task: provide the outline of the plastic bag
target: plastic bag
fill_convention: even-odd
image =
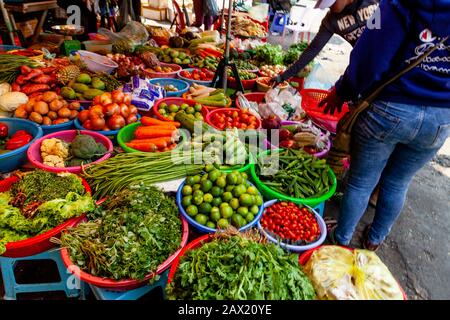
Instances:
[[[117,33],[111,32],[110,30],[103,28],[98,29],[98,33],[108,37],[113,44],[113,46],[124,42],[130,43],[133,51],[136,46],[142,45],[146,43],[149,37],[149,33],[144,25],[140,23],[135,21],[130,21],[132,22],[127,23],[125,27],[121,31]]]
[[[265,118],[272,114],[276,115],[282,120],[288,120],[298,113],[302,113],[303,111],[301,107],[301,97],[296,89],[291,86],[286,87],[288,88],[281,89],[278,87],[271,89],[267,92],[265,96],[266,104],[260,104],[259,108],[259,112],[262,118]]]
[[[219,12],[219,8],[216,0],[203,0],[203,11],[205,16],[211,16],[213,17],[218,16]]]
[[[130,83],[125,84],[123,88],[123,93],[132,93],[132,103],[138,110],[145,111],[149,111],[157,100],[163,98],[165,95],[165,91],[163,87],[157,86],[150,84],[149,79],[143,79],[138,76],[133,76]]]

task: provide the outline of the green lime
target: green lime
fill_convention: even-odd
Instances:
[[[168,116],[166,117],[165,118],[169,121],[174,121],[174,116]]]
[[[215,197],[220,197],[222,195],[223,191],[220,187],[216,186],[213,186],[211,190],[211,194]]]
[[[195,184],[196,183],[195,180],[194,176],[189,176],[188,178],[187,176],[186,183],[186,184],[191,186]]]
[[[253,221],[255,217],[252,213],[248,213],[248,214],[244,216],[246,221],[249,223]]]
[[[248,187],[246,192],[251,195],[255,195],[255,196],[259,194],[257,188],[253,186],[249,186],[251,187]]]
[[[229,202],[233,197],[232,193],[230,192],[224,192],[222,195],[222,200],[225,202]]]
[[[188,104],[184,103],[183,102],[180,106],[180,109],[183,110],[187,109],[189,106]]]
[[[240,173],[241,176],[244,181],[247,181],[248,179],[248,175],[244,172]]]
[[[198,103],[196,103],[194,107],[194,108],[196,112],[200,112],[202,109],[202,105]]]
[[[212,206],[216,206],[216,207],[220,206],[221,202],[222,204],[222,199],[220,197],[216,197],[216,199],[215,197],[211,203]]]
[[[221,188],[225,188],[226,186],[226,178],[222,176],[221,176],[217,178],[216,182],[215,182],[217,186]]]
[[[167,111],[164,109],[160,109],[158,110],[160,114],[164,116],[167,115]]]
[[[208,175],[206,174],[204,176],[203,174],[200,181],[202,181],[200,182],[208,180]]]
[[[251,195],[244,193],[239,198],[239,202],[241,206],[249,207],[253,205],[253,200],[251,196]],[[194,195],[195,197],[195,193],[194,191]]]
[[[206,165],[204,169],[205,169],[205,171],[209,173],[210,172],[214,170],[215,168],[213,164],[210,164]]]
[[[191,195],[193,191],[192,187],[188,185],[185,185],[182,189],[182,195],[187,196],[187,195]]]
[[[230,192],[232,192],[234,190],[234,186],[232,185],[230,185],[226,187],[225,190],[225,191]]]
[[[201,185],[198,183],[194,184],[192,187],[194,192],[201,189]]]
[[[212,170],[212,171],[208,173],[208,177],[210,181],[215,182],[216,182],[220,175],[221,174],[219,170],[216,169]]]
[[[243,216],[244,218],[248,213],[249,211],[247,207],[240,207],[237,209],[237,213]]]
[[[237,215],[238,223],[239,226],[237,227],[240,228],[246,225],[247,223],[247,222],[241,215]]]
[[[238,199],[236,198],[234,198],[230,200],[229,203],[231,207],[235,210],[239,208],[240,204]]]
[[[206,224],[207,227],[212,229],[216,229],[216,224],[214,222],[208,221]]]
[[[209,180],[204,180],[206,181],[202,181],[202,191],[205,192],[209,192],[211,189],[213,185],[213,183]]]
[[[215,222],[219,221],[221,218],[220,210],[219,208],[214,206],[214,207],[211,208],[210,215],[210,219]]]
[[[193,203],[196,205],[201,205],[199,204],[203,203],[203,196],[194,196],[193,199]]]
[[[237,185],[233,190],[233,196],[237,198],[241,197],[239,196],[245,193],[246,192],[246,188],[245,185],[241,184]]]
[[[203,115],[201,113],[197,112],[196,112],[194,116],[197,120],[203,120]]]
[[[230,218],[233,214],[233,209],[229,206],[221,206],[220,211],[222,217],[225,218]]]
[[[204,202],[200,204],[199,208],[198,208],[200,213],[205,214],[209,214],[211,210],[212,206],[208,203]]]
[[[192,197],[193,196],[189,195],[182,198],[182,205],[185,209],[186,208],[192,204]]]
[[[236,174],[237,179],[236,181],[236,185],[239,185],[245,183],[246,181],[242,179],[241,175],[239,174],[240,173]]]
[[[188,114],[192,114],[192,116],[195,112],[195,109],[193,107],[189,107],[187,108],[186,108],[185,112]]]
[[[196,190],[193,192],[193,196],[196,197],[203,197],[204,193],[203,194],[202,190]]]
[[[237,228],[239,228],[239,217],[241,217],[241,216],[237,214],[233,214],[231,218],[232,225],[236,227]]]
[[[228,220],[224,218],[220,219],[217,223],[218,228],[223,229],[224,229],[228,228],[229,224]]]
[[[198,209],[195,205],[191,205],[186,208],[186,213],[190,216],[192,217],[198,214]]]
[[[160,104],[159,107],[160,108],[164,108],[168,107],[167,103],[164,102]]]
[[[173,104],[171,104],[168,109],[170,110],[168,111],[175,113],[179,111],[179,107],[177,105]]]
[[[259,210],[259,207],[255,205],[254,205],[250,207],[250,212],[255,215],[258,214]]]
[[[230,185],[235,185],[237,182],[237,177],[234,173],[230,173],[229,175],[228,173],[226,180],[227,178],[227,184]]]
[[[212,194],[208,193],[203,196],[203,201],[207,203],[211,203],[212,202],[214,197],[213,196]]]
[[[194,183],[195,184],[196,184],[200,182],[201,178],[201,176],[199,175],[195,175],[194,177],[193,175]]]
[[[200,224],[205,225],[207,223],[208,219],[209,218],[205,215],[203,214],[199,214],[195,216],[195,221]]]
[[[263,204],[263,200],[261,196],[260,195],[256,195],[255,198],[255,205],[260,206]]]

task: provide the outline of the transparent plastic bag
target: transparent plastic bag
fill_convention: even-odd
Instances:
[[[117,33],[115,33],[109,30],[104,28],[99,28],[98,33],[105,36],[109,38],[113,45],[123,42],[128,42],[134,47],[145,44],[149,38],[149,34],[145,26],[140,23],[135,21],[131,21],[126,24],[126,26]]]

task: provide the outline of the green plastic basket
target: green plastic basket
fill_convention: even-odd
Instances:
[[[134,138],[134,133],[136,130],[141,124],[140,122],[136,122],[128,125],[124,127],[118,132],[117,137],[117,141],[120,146],[126,153],[141,152],[141,151],[128,147],[126,144]],[[187,140],[187,138],[183,130],[179,130],[180,134],[180,138],[181,140],[177,145],[176,149],[180,148]]]
[[[254,155],[253,157],[252,153],[249,153],[249,163],[245,165],[241,166],[236,166],[230,169],[223,169],[219,171],[226,173],[230,173],[233,171],[237,171],[241,173],[250,173],[251,171],[251,167],[254,166],[255,162]]]
[[[329,177],[331,178],[332,184],[331,188],[329,192],[319,197],[309,198],[296,198],[287,196],[272,189],[266,185],[261,181],[256,173],[256,165],[252,165],[250,169],[252,179],[258,189],[262,194],[265,200],[279,199],[289,201],[298,204],[302,204],[307,205],[311,207],[315,207],[326,201],[333,196],[336,190],[337,186],[337,180],[335,175],[332,170],[328,167]],[[278,149],[276,150],[268,150],[258,154],[257,159],[263,155],[267,155],[271,152],[278,152],[282,149]]]

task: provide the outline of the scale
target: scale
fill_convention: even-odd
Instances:
[[[81,42],[72,37],[84,34],[85,30],[83,26],[73,25],[57,25],[52,27],[53,32],[64,36],[64,41],[61,47],[61,52],[67,56],[70,55],[71,51],[81,50]]]

